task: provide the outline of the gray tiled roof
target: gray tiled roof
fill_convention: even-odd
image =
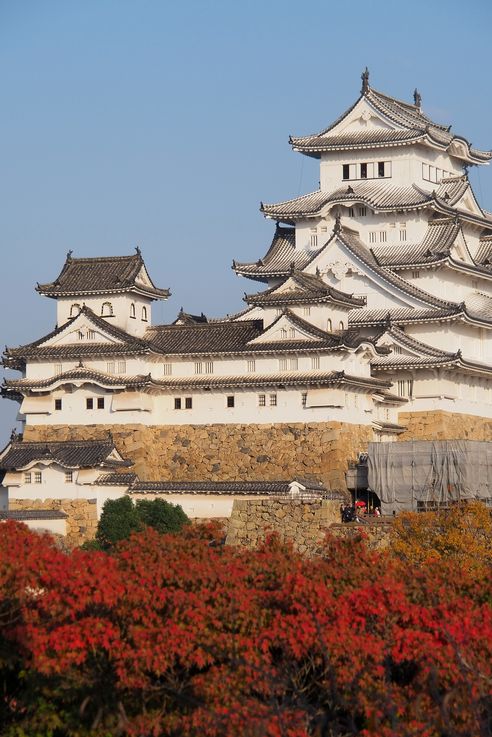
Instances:
[[[368,86],[356,102],[333,123],[319,133],[302,137],[291,137],[290,142],[295,149],[313,156],[319,156],[321,152],[341,148],[398,144],[426,139],[446,149],[456,139],[465,145],[470,160],[478,163],[492,158],[492,152],[476,150],[462,137],[450,133],[450,127],[433,122],[424,114],[419,106],[402,101],[379,92]],[[330,133],[354,108],[363,97],[380,113],[399,127],[399,130],[387,129],[375,129],[349,134]]]
[[[59,358],[67,358],[80,359],[88,356],[92,357],[110,355],[135,355],[149,353],[149,348],[146,342],[127,333],[103,318],[98,316],[88,307],[84,306],[79,314],[87,315],[91,322],[102,331],[115,338],[117,342],[110,342],[106,343],[85,341],[69,344],[45,346],[41,344],[49,341],[60,334],[76,320],[78,316],[71,319],[48,334],[29,344],[15,348],[5,348],[2,361],[3,365],[13,368],[18,368],[28,357],[40,360],[55,360]]]
[[[282,220],[293,221],[300,218],[318,215],[329,204],[358,202],[380,211],[392,211],[396,209],[417,209],[433,202],[433,195],[423,191],[415,185],[401,187],[391,183],[374,180],[352,181],[332,192],[319,190],[287,201],[274,204],[266,204],[262,203],[260,209],[266,216]]]
[[[342,149],[346,150],[372,148],[383,145],[395,145],[415,142],[425,138],[425,133],[420,129],[397,130],[372,128],[368,130],[355,131],[334,135],[318,135],[303,137],[291,137],[290,142],[294,149],[304,152],[319,153],[327,151]]]
[[[289,482],[285,481],[184,481],[174,480],[155,482],[139,481],[133,484],[130,493],[152,493],[215,494],[239,495],[254,494],[274,494],[289,493]]]
[[[54,462],[66,468],[92,468],[100,466],[111,467],[120,467],[133,465],[130,461],[122,460],[121,461],[109,458],[115,449],[113,441],[109,439],[98,441],[69,441],[47,442],[12,441],[4,450],[0,456],[0,468],[6,470],[22,469],[34,462]]]
[[[143,260],[138,249],[136,254],[128,256],[85,258],[73,258],[69,252],[65,263],[57,279],[53,282],[37,286],[37,291],[47,296],[55,298],[59,296],[81,296],[91,294],[106,294],[133,291],[141,292],[154,299],[167,298],[170,293],[168,289],[160,289],[139,278],[142,269],[146,272]]]
[[[483,236],[480,240],[478,249],[474,259],[476,263],[482,266],[487,266],[490,268],[492,265],[492,234],[484,237]]]
[[[167,325],[150,327],[145,334],[145,338],[154,352],[169,355],[181,355],[233,353],[244,351],[247,344],[263,332],[263,322],[259,320],[244,320],[185,325]]]
[[[407,334],[397,327],[392,327],[385,333],[397,341],[401,345],[409,349],[425,355],[439,357],[456,355],[457,354],[447,352],[425,343]]]
[[[293,263],[296,269],[303,269],[312,257],[314,251],[307,252],[295,248],[295,229],[277,225],[272,242],[265,256],[257,262],[251,263],[242,263],[233,261],[232,269],[238,274],[262,281],[266,281],[270,278],[287,274]]]
[[[292,269],[290,274],[285,278],[284,282],[291,278],[295,285],[295,289],[281,290],[276,286],[257,294],[245,295],[244,300],[250,305],[263,305],[300,304],[318,302],[334,302],[349,306],[363,306],[366,302],[365,298],[359,298],[347,293],[342,292],[327,284],[320,277]]]
[[[130,388],[138,389],[147,385],[150,379],[150,375],[143,375],[129,376],[121,374],[110,374],[83,366],[79,366],[75,368],[43,379],[33,379],[25,378],[8,380],[4,380],[4,386],[7,390],[11,391],[31,389],[48,389],[56,384],[81,383],[92,382],[108,388],[117,388],[121,389]]]
[[[138,480],[138,476],[134,473],[104,473],[99,476],[96,481],[96,485],[105,486],[116,486],[120,485],[125,486],[131,486],[134,482]]]
[[[403,308],[385,308],[362,310],[354,310],[349,313],[349,326],[360,327],[378,326],[390,323],[396,325],[403,325],[415,322],[426,322],[447,320],[456,318],[462,314],[462,308],[460,304],[455,304],[447,309],[435,309],[427,308],[423,309]]]
[[[461,229],[461,225],[452,218],[440,218],[429,222],[427,231],[421,243],[417,244],[402,243],[395,245],[373,247],[371,250],[380,266],[395,268],[432,263],[446,259],[449,255],[451,247]]]
[[[392,286],[409,295],[427,305],[443,309],[447,309],[454,306],[455,304],[432,295],[388,270],[383,268],[378,265],[373,254],[360,239],[358,233],[347,228],[341,228],[340,231],[334,234],[357,258],[371,268],[371,270]]]
[[[32,521],[57,520],[67,519],[68,515],[60,510],[37,509],[39,510],[18,510],[0,511],[0,520]]]

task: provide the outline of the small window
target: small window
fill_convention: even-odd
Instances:
[[[339,326],[339,330],[342,331],[344,330],[344,325],[343,321],[340,321]]]
[[[277,406],[277,394],[270,394],[269,397],[269,402],[270,406]]]
[[[104,409],[104,397],[100,397],[98,398],[97,399],[97,409]]]
[[[96,335],[95,331],[91,329],[92,330],[88,330],[87,334],[87,338],[90,340],[94,340],[96,336]]]
[[[62,364],[54,364],[54,375],[57,376],[61,374],[62,374],[63,370]]]
[[[378,177],[385,177],[385,162],[378,162]]]
[[[136,308],[134,303],[131,303],[130,308],[130,318],[136,319]]]
[[[235,397],[233,396],[227,396],[227,408],[234,408],[235,404]]]
[[[369,242],[372,243],[376,243],[376,232],[369,232]]]
[[[73,481],[73,473],[72,471],[68,471],[66,472],[65,473],[65,483],[72,483]]]
[[[163,366],[163,374],[168,376],[171,375],[172,375],[172,363],[164,363]]]
[[[290,339],[294,339],[296,336],[296,332],[295,328],[290,328],[289,331],[289,337]]]
[[[266,395],[264,394],[259,394],[258,397],[258,406],[262,407],[266,406]]]
[[[192,409],[192,397],[186,397],[185,400],[185,409]]]
[[[84,335],[83,331],[79,330],[78,332],[77,330],[77,336],[79,340],[83,340],[84,339]]]
[[[359,218],[360,217],[365,217],[367,213],[367,208],[362,206],[359,206],[357,209]]]
[[[206,361],[205,364],[205,373],[208,374],[212,374],[214,371],[214,366],[213,361]]]
[[[309,306],[307,306],[303,308],[303,312],[304,316],[310,316],[311,312],[311,307]]]
[[[313,248],[317,248],[318,244],[318,236],[316,235],[311,235],[310,238],[310,247]]]
[[[62,410],[62,399],[60,398],[56,399],[55,398],[54,406],[56,411]]]
[[[349,164],[344,164],[343,167],[343,178],[344,180],[348,180],[350,177],[350,169]]]
[[[91,397],[87,398],[86,399],[86,409],[88,410],[92,410],[94,406],[94,402],[93,398],[89,398]]]
[[[32,479],[31,472],[25,472],[24,475],[24,483],[26,484],[30,484],[32,483]]]
[[[291,371],[297,371],[298,369],[298,358],[296,357],[290,359],[290,366],[289,366]]]
[[[327,320],[327,332],[332,332],[332,321],[329,317]]]
[[[111,303],[109,302],[105,302],[102,304],[101,311],[101,316],[106,317],[114,316],[113,315],[113,308]]]
[[[79,314],[81,309],[80,304],[76,303],[75,303],[71,305],[70,312],[70,317],[75,317]]]
[[[110,374],[114,374],[115,372],[115,365],[114,361],[112,362],[107,362],[107,373]]]
[[[387,240],[387,232],[385,231],[380,231],[379,234],[379,241],[382,242],[386,242]]]
[[[406,241],[407,239],[407,233],[406,229],[401,229],[400,232],[400,241]]]
[[[148,317],[147,308],[148,307],[144,306],[142,308],[142,314],[141,319],[146,322],[148,321]]]
[[[195,374],[202,374],[203,372],[203,365],[201,361],[197,362],[195,362]]]
[[[256,368],[256,363],[255,359],[250,359],[248,360],[247,361],[247,372],[252,373],[250,372],[255,372]]]
[[[367,177],[367,163],[361,163],[360,166],[360,178],[362,179],[366,179]]]
[[[318,356],[312,356],[311,359],[311,368],[314,370],[319,370],[320,366],[320,357]]]
[[[303,408],[305,408],[307,404],[307,396],[308,396],[307,392],[302,392],[301,395],[301,404]]]
[[[275,313],[278,318],[282,313],[282,308],[276,308]]]
[[[177,410],[181,410],[182,406],[182,401],[180,397],[175,397],[174,400],[174,409]]]
[[[34,483],[39,484],[43,483],[42,482],[42,472],[38,471],[35,471],[34,474]]]
[[[287,337],[287,330],[284,328],[283,327],[280,331],[280,335],[281,339],[286,339]]]
[[[412,277],[415,278],[419,278],[420,276],[420,272],[417,270],[413,270],[412,273]]]
[[[285,358],[281,358],[283,359],[279,359],[279,370],[282,371],[286,371],[287,369],[287,359]]]
[[[117,367],[118,369],[118,373],[121,374],[125,374],[126,372],[126,361],[118,361]]]
[[[349,208],[348,209],[348,213],[349,217],[354,217],[354,209],[355,208],[351,207]]]

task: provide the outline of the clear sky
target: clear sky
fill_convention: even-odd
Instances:
[[[55,279],[70,248],[76,256],[125,255],[139,245],[155,284],[172,289],[173,297],[153,312],[159,322],[171,322],[180,308],[216,316],[241,309],[243,291],[255,291],[255,283],[236,277],[230,268],[232,259],[254,260],[266,253],[274,226],[258,212],[259,201],[275,202],[318,188],[317,162],[290,151],[288,134],[302,135],[322,129],[355,101],[360,89],[360,73],[367,64],[373,87],[411,102],[415,86],[422,94],[424,111],[439,122],[446,122],[480,148],[492,149],[492,111],[490,54],[492,10],[491,0],[414,0],[404,3],[391,0],[338,2],[311,0],[0,0],[0,230],[2,287],[0,291],[1,343],[14,346],[40,338],[55,326],[55,303],[34,293],[34,285]],[[471,176],[480,203],[492,211],[492,168],[472,169]],[[17,405],[4,399],[0,404],[0,447],[15,423]]]

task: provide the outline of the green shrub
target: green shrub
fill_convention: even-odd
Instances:
[[[113,500],[107,500],[104,505],[99,522],[95,540],[91,547],[106,550],[121,540],[127,539],[133,533],[141,530],[146,526],[152,527],[160,533],[168,533],[179,532],[185,524],[189,524],[189,519],[180,506],[171,504],[161,499],[149,500],[139,500],[135,505],[130,497],[126,496]]]

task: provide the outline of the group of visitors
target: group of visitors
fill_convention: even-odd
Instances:
[[[356,499],[353,505],[344,504],[340,506],[341,523],[358,522],[366,523],[368,516],[381,517],[381,510],[379,506],[375,506],[371,509],[368,509],[366,501]]]

